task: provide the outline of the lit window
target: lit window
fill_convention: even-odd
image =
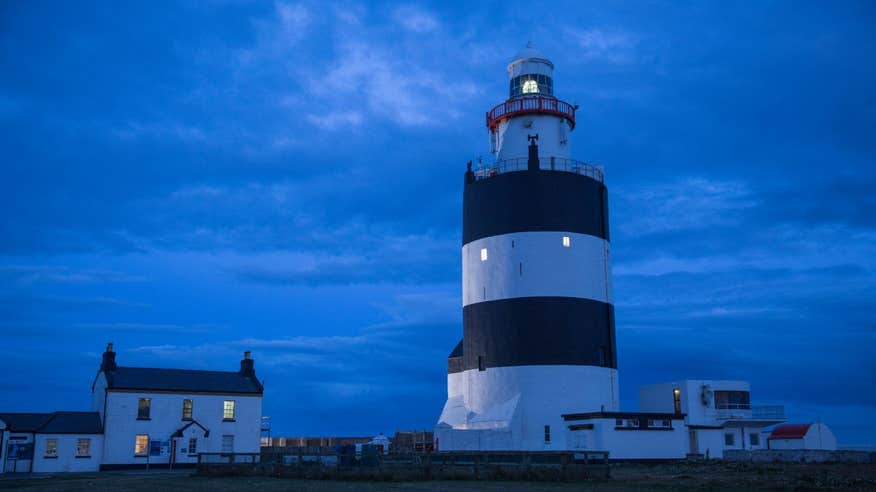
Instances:
[[[225,400],[223,407],[223,420],[235,420],[235,401],[231,400]]]
[[[189,399],[183,399],[182,416],[182,420],[191,420],[193,411],[193,400]]]
[[[151,399],[149,398],[140,398],[138,401],[138,414],[137,419],[149,419],[150,415]]]
[[[79,438],[77,441],[76,456],[80,457],[89,456],[90,454],[90,443],[91,439],[87,438]]]
[[[681,413],[681,394],[680,389],[675,388],[677,389],[673,389],[673,393],[674,411],[676,414]]]
[[[562,243],[564,247],[570,247],[570,237],[568,236],[563,236]]]
[[[188,448],[187,452],[189,453],[187,454],[196,454],[197,452],[197,439],[193,437],[189,439]]]
[[[46,438],[46,443],[45,456],[49,457],[53,457],[57,456],[57,438]]]
[[[538,83],[534,80],[528,80],[524,82],[522,90],[523,93],[539,93],[538,87]]]
[[[545,425],[544,428],[544,442],[546,443],[550,443],[551,441],[551,430],[550,425]]]
[[[134,454],[137,456],[146,456],[148,451],[149,439],[148,435],[138,434],[140,435],[136,435],[135,442],[135,447]]]
[[[487,248],[482,248],[481,251],[481,261],[487,261],[488,257],[488,255]]]

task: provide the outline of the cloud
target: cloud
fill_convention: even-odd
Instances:
[[[630,64],[636,62],[636,48],[638,41],[635,36],[629,33],[596,29],[583,30],[567,28],[565,32],[568,37],[577,48],[576,55],[584,61],[600,61],[615,64]]]
[[[440,28],[440,24],[436,17],[431,13],[412,6],[398,7],[394,12],[393,16],[398,23],[405,29],[420,34],[434,32]]]
[[[315,114],[308,114],[307,119],[319,127],[328,130],[344,129],[360,125],[364,121],[361,113],[354,111],[348,111],[323,115]]]

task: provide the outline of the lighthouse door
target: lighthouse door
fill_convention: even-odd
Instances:
[[[699,454],[698,445],[698,438],[696,430],[690,430],[689,436],[690,444],[690,454]]]

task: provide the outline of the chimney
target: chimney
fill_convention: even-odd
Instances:
[[[240,374],[246,377],[255,378],[254,361],[251,357],[251,352],[248,350],[244,352],[243,361],[242,359],[240,363]]]
[[[538,147],[537,143],[538,139],[538,134],[533,135],[526,135],[529,141],[528,154],[528,171],[538,171],[540,167],[540,163],[538,155]]]
[[[116,354],[113,350],[113,343],[108,343],[105,351],[102,356],[102,362],[100,368],[101,371],[108,372],[114,371],[117,367],[115,359]]]

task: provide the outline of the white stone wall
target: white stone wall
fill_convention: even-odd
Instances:
[[[616,423],[614,418],[601,418],[582,421],[568,422],[566,424],[580,424],[593,423],[594,429],[568,431],[569,449],[576,450],[609,451],[609,459],[680,459],[686,456],[688,447],[687,436],[687,429],[681,421],[674,421],[672,430],[622,430],[616,429]]]
[[[99,470],[102,461],[103,445],[103,436],[99,434],[35,434],[33,473],[85,472],[94,472]],[[89,455],[85,457],[76,457],[77,445],[79,438],[90,439]],[[57,452],[53,458],[46,455],[46,445],[48,439],[57,439]]]
[[[528,159],[528,135],[538,134],[538,153],[540,160],[547,160],[551,157],[569,159],[571,154],[570,139],[571,130],[566,119],[556,115],[524,114],[503,121],[498,125],[496,138],[497,142],[497,161],[519,158]]]
[[[112,465],[125,464],[146,464],[147,457],[134,456],[136,434],[148,434],[152,440],[170,440],[172,434],[190,422],[182,419],[183,399],[193,399],[193,419],[209,430],[209,437],[199,439],[197,452],[222,452],[222,435],[234,435],[234,453],[258,453],[260,449],[260,433],[262,400],[260,396],[133,392],[122,392],[110,390],[107,395],[107,410],[105,430],[104,464]],[[151,398],[150,420],[138,420],[138,400],[142,397]],[[235,420],[231,423],[223,420],[223,400],[234,400],[236,404]],[[176,462],[189,461],[178,449],[186,445],[188,437],[184,437],[177,442]],[[166,464],[170,462],[170,456],[149,456],[149,464]]]

